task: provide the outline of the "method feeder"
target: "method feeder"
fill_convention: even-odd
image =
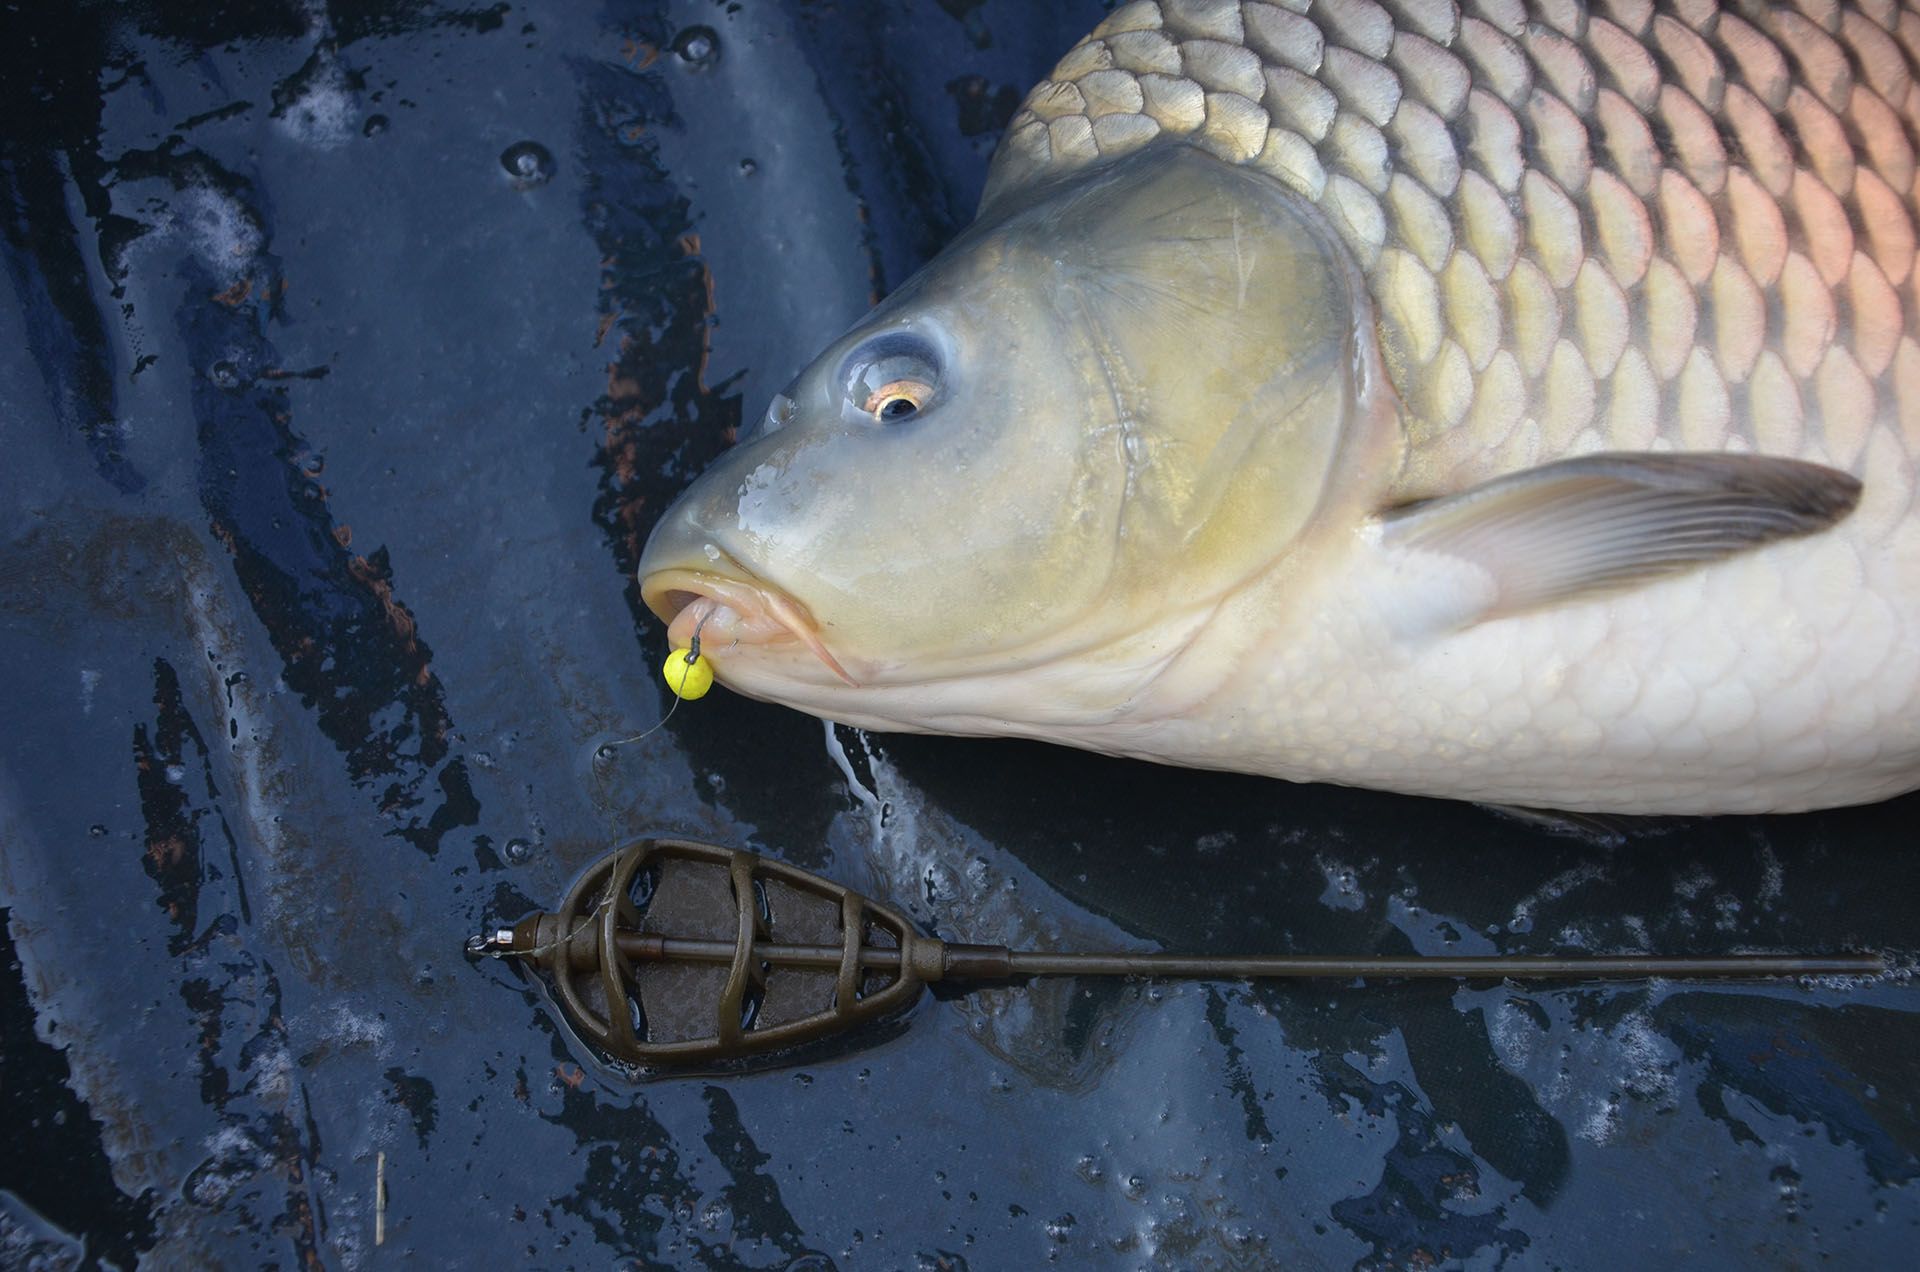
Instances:
[[[713,1064],[793,1048],[906,1010],[929,985],[1017,981],[1036,976],[1080,975],[1213,979],[1386,979],[1610,981],[1656,978],[1766,978],[1880,974],[1886,966],[1879,955],[1658,957],[1643,955],[1549,956],[1361,957],[1284,955],[1203,957],[1171,954],[1042,952],[940,940],[923,934],[895,908],[793,866],[748,852],[685,840],[649,837],[622,847],[589,868],[556,909],[470,940],[469,953],[529,961],[545,973],[564,1013],[581,1036],[610,1059],[648,1068]]]

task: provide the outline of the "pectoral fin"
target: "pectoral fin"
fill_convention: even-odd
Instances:
[[[1817,464],[1764,456],[1725,454],[1621,454],[1583,456],[1494,479],[1470,490],[1388,511],[1379,520],[1383,546],[1447,555],[1485,570],[1493,585],[1491,603],[1472,618],[1485,620],[1648,582],[1773,542],[1823,531],[1848,516],[1858,501],[1862,484],[1849,474]]]

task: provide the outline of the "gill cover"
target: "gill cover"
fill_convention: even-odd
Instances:
[[[1268,178],[1183,146],[1163,146],[1005,201],[816,360],[769,411],[766,425],[695,482],[652,535],[640,571],[690,570],[746,577],[798,601],[834,653],[884,681],[950,673],[987,659],[1013,666],[1125,638],[1169,611],[1206,604],[1277,560],[1315,514],[1366,396],[1365,296],[1346,256],[1313,207]],[[685,597],[646,592],[662,617]]]

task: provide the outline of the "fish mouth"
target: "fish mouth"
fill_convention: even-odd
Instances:
[[[701,571],[675,568],[650,572],[641,581],[642,599],[668,627],[668,640],[672,649],[692,649],[696,636],[705,651],[716,653],[737,646],[773,646],[798,642],[846,685],[858,687],[858,683],[826,647],[812,618],[798,602],[763,583]]]

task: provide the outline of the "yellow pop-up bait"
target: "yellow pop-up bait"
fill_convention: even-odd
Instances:
[[[714,674],[711,662],[693,649],[673,649],[662,666],[662,674],[669,688],[679,699],[693,700],[701,698],[710,690],[714,682]]]
[[[610,761],[617,748],[638,742],[650,736],[664,726],[677,709],[680,701],[698,699],[708,693],[714,682],[714,672],[711,662],[699,652],[700,638],[697,629],[688,648],[678,648],[671,650],[661,668],[664,680],[677,698],[660,720],[650,728],[631,736],[602,744],[595,753],[595,763]]]

